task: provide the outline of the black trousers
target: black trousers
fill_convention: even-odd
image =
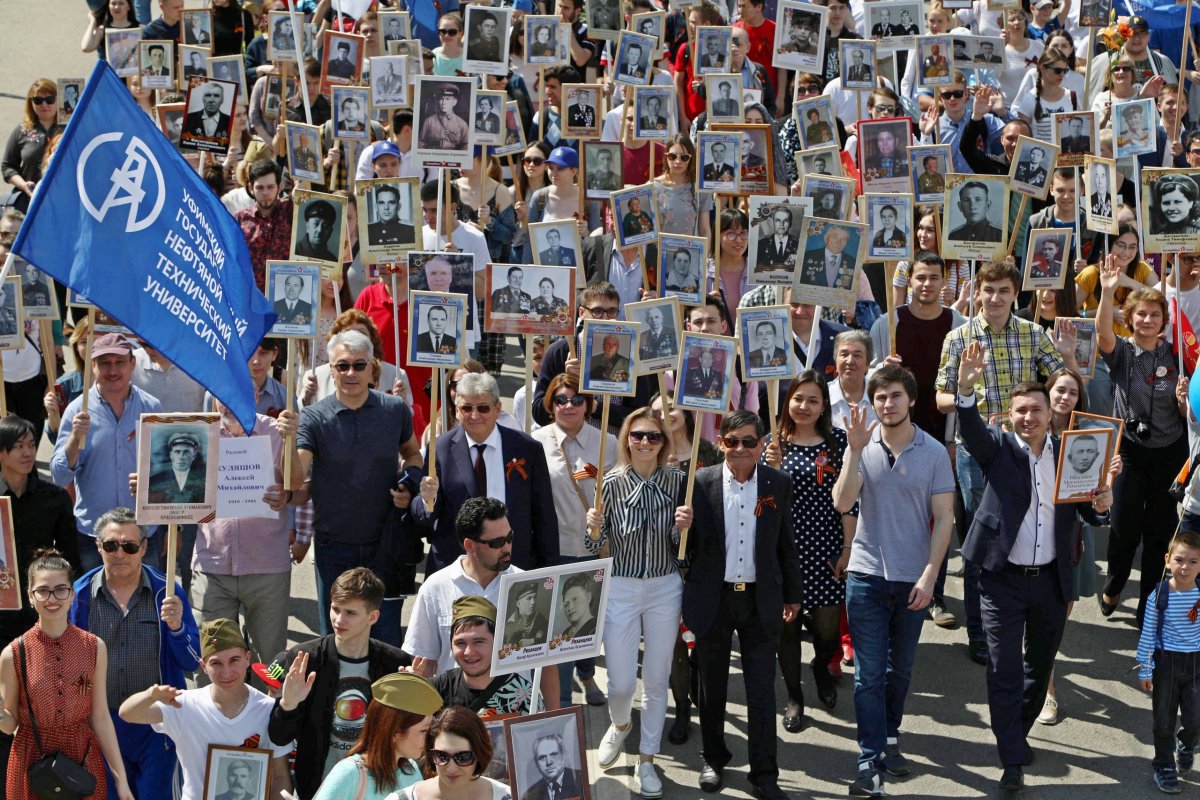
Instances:
[[[1140,589],[1136,615],[1139,629],[1144,616],[1146,599],[1162,575],[1164,555],[1177,525],[1176,503],[1166,494],[1175,476],[1188,457],[1187,435],[1162,448],[1147,448],[1125,439],[1122,443],[1123,472],[1116,478],[1113,489],[1114,501],[1111,516],[1113,523],[1109,533],[1107,578],[1103,590],[1104,594],[1115,596],[1120,594],[1128,580],[1138,545],[1142,547]]]
[[[1156,651],[1152,695],[1154,756],[1152,768],[1175,767],[1176,739],[1186,747],[1195,748],[1200,737],[1200,653],[1164,651]]]
[[[1043,706],[1055,657],[1063,635],[1067,611],[1056,567],[1052,565],[1035,576],[1020,575],[1009,572],[980,571],[981,615],[988,648],[987,689],[992,731],[996,738],[1001,762],[1004,767],[1020,766],[1025,759],[1028,734]]]
[[[47,380],[45,374],[40,374],[27,380],[15,383],[4,381],[5,398],[8,412],[26,420],[34,426],[34,445],[39,446],[47,415],[43,401],[47,388]]]
[[[826,691],[835,685],[835,681],[829,671],[829,662],[839,650],[841,639],[840,635],[841,605],[834,605],[805,611],[789,623],[784,623],[779,639],[778,652],[779,665],[790,700],[800,705],[803,710],[805,705],[802,688],[802,629],[807,629],[812,637],[814,645],[814,659],[810,662],[815,682],[819,691]]]
[[[777,740],[774,701],[775,662],[779,635],[765,631],[760,619],[754,589],[737,593],[725,587],[713,626],[702,636],[697,637],[696,648],[700,677],[699,709],[704,761],[713,767],[724,768],[732,758],[725,742],[727,694],[731,662],[732,636],[738,634],[748,709],[749,780],[756,784],[774,784],[778,781]]]

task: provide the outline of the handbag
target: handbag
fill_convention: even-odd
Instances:
[[[18,638],[18,648],[21,667],[21,682],[29,709],[30,721],[38,751],[44,754],[28,771],[28,784],[31,793],[41,800],[80,800],[95,793],[97,780],[84,766],[58,751],[46,754],[41,741],[28,688],[24,636]],[[83,757],[85,763],[91,746],[90,741]]]

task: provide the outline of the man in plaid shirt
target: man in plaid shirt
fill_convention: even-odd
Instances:
[[[976,275],[981,312],[964,325],[951,332],[944,341],[936,386],[938,410],[951,414],[955,409],[960,359],[970,341],[980,341],[985,346],[988,357],[982,382],[975,390],[980,414],[986,420],[1005,411],[1012,390],[1018,383],[1045,377],[1063,366],[1076,368],[1074,353],[1075,331],[1065,329],[1057,340],[1052,340],[1041,326],[1017,317],[1011,312],[1020,282],[1020,274],[1011,262],[986,264]],[[969,656],[978,663],[987,664],[987,650],[980,612],[978,583],[979,567],[967,561],[964,566],[964,601],[967,624]],[[983,474],[979,466],[959,440],[956,444],[955,470],[969,527],[984,490]]]

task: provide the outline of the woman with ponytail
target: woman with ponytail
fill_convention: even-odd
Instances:
[[[1031,125],[1034,138],[1049,142],[1054,141],[1054,114],[1081,110],[1080,100],[1077,94],[1063,86],[1064,78],[1070,70],[1068,55],[1058,48],[1052,47],[1044,52],[1037,62],[1037,75],[1034,93],[1024,94],[1016,100],[1015,109],[1019,118]]]

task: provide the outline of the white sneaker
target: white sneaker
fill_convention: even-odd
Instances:
[[[649,800],[656,800],[662,797],[663,791],[661,782],[653,763],[653,762],[640,762],[636,775],[636,787],[641,796]]]
[[[622,753],[622,746],[632,727],[630,724],[623,730],[618,729],[615,724],[611,724],[601,741],[597,750],[598,761],[601,768],[606,768],[612,765]]]

